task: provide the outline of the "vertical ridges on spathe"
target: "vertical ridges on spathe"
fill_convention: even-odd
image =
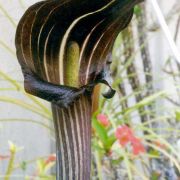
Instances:
[[[139,0],[125,0],[121,1],[117,0],[103,0],[99,1],[91,0],[92,1],[86,0],[82,1],[78,0],[66,0],[58,1],[51,0],[47,1],[42,1],[30,7],[25,13],[19,22],[16,34],[16,42],[17,54],[20,64],[26,64],[30,70],[44,80],[57,85],[66,85],[65,78],[67,70],[66,68],[68,63],[67,54],[68,45],[70,42],[74,42],[78,45],[80,53],[79,64],[80,70],[76,73],[79,78],[79,85],[82,86],[89,83],[100,72],[101,72],[108,58],[110,57],[111,51],[114,41],[117,35],[128,23],[132,16],[133,7]]]
[[[58,180],[88,180],[91,178],[86,175],[90,175],[91,159],[91,102],[90,98],[85,96],[81,96],[80,99],[68,108],[60,108],[52,103],[52,107],[54,119],[56,133],[57,149],[57,161],[59,161],[59,166],[57,166],[57,172]]]

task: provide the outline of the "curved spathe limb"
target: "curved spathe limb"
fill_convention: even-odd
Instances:
[[[22,70],[24,77],[24,83],[25,91],[30,94],[34,95],[38,97],[56,104],[61,107],[67,107],[77,99],[78,99],[79,96],[85,92],[85,88],[79,88],[81,89],[65,86],[59,85],[55,85],[45,81],[41,79],[35,74],[30,71],[27,67],[23,66],[22,69]]]
[[[104,71],[104,70],[98,75],[96,80],[94,82],[81,87],[82,88],[77,88],[68,86],[60,85],[55,85],[39,78],[38,75],[34,74],[26,65],[22,65],[22,70],[24,77],[24,83],[25,91],[30,94],[34,95],[38,97],[53,103],[57,105],[62,108],[66,108],[70,105],[80,97],[80,95],[87,93],[87,94],[91,95],[95,85],[99,83],[103,83],[107,85],[110,89],[107,94],[102,95],[107,98],[112,98],[115,93],[115,92],[111,87],[107,81],[107,75]]]

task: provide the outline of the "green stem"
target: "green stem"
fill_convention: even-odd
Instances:
[[[21,119],[17,118],[19,119],[13,118],[10,119],[10,118],[6,119],[0,119],[0,122],[5,122],[3,123],[8,122],[16,122],[29,123],[33,123],[41,126],[42,127],[46,128],[48,130],[52,133],[53,131],[53,129],[49,126],[44,123],[40,122],[36,120],[28,119]]]
[[[0,101],[14,104],[24,108],[31,111],[32,112],[33,112],[47,119],[51,119],[51,116],[47,114],[46,114],[39,109],[35,106],[31,104],[29,104],[17,99],[6,97],[4,97],[0,96]]]
[[[98,180],[102,180],[102,172],[101,159],[98,151],[95,151],[95,156],[97,168],[98,178]]]
[[[16,52],[15,54],[14,50],[9,47],[6,43],[1,40],[0,41],[0,45],[3,47],[10,53],[14,56],[15,56]]]
[[[0,72],[0,76],[4,78],[4,79],[8,81],[15,87],[17,91],[22,91],[23,94],[27,96],[30,100],[40,107],[49,117],[50,119],[52,115],[48,108],[41,103],[37,98],[24,92],[24,88],[15,80],[13,79],[5,73],[1,71]]]
[[[10,177],[13,171],[14,165],[14,163],[16,151],[11,151],[11,155],[8,166],[4,180],[10,180]]]
[[[4,8],[0,5],[0,9],[11,23],[15,28],[16,26],[16,24],[13,19]]]

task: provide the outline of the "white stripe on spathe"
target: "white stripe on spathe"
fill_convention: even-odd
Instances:
[[[72,107],[74,107],[75,117],[75,119],[77,127],[77,135],[78,139],[79,151],[79,158],[80,164],[79,171],[80,169],[79,173],[80,171],[80,176],[79,180],[82,180],[82,176],[81,167],[83,170],[83,166],[82,157],[83,159],[82,154],[82,147],[83,149],[82,144],[82,138],[80,132],[80,126],[78,120],[79,118],[77,110],[75,105]]]
[[[85,98],[87,97],[83,97],[83,101],[80,102],[80,106],[82,109],[81,114],[82,112],[82,118],[84,119],[81,119],[85,122],[83,124],[85,128],[85,132],[83,133],[87,134],[89,132],[87,132],[89,128],[88,123],[89,120],[90,122],[88,111],[87,113],[87,109],[90,107],[86,106],[87,99]],[[83,150],[87,149],[86,144],[87,146],[87,142],[90,140],[87,138],[90,138],[86,135],[84,139],[84,147],[85,149]],[[86,157],[84,157],[84,160],[86,160]]]
[[[97,48],[99,43],[102,39],[108,30],[116,23],[118,19],[112,23],[103,33],[98,40],[93,48],[93,52],[92,50],[88,63],[86,74],[85,84],[89,83],[88,82],[88,77],[90,69],[91,61],[92,63],[92,58],[94,54],[95,50],[96,52],[96,48]],[[107,47],[107,44],[106,45]],[[101,58],[100,59],[101,61]]]
[[[63,129],[64,129],[66,145],[67,153],[68,157],[68,161],[69,173],[68,172],[69,177],[67,178],[72,179],[73,179],[72,169],[73,165],[72,164],[71,152],[70,148],[71,150],[70,146],[69,137],[67,131],[66,119],[64,113],[63,109],[62,111],[61,109],[63,123],[64,125]]]
[[[85,84],[87,84],[88,78],[90,67],[90,66],[94,52],[96,49],[99,43],[103,36],[104,36],[105,32],[100,36],[100,37],[96,43],[94,47],[92,53],[91,51],[91,55],[89,59],[86,73],[86,77],[85,75],[86,79]]]
[[[100,12],[104,10],[108,7],[114,2],[117,0],[113,0],[108,3],[108,4],[97,10],[86,14],[82,16],[81,16],[75,20],[74,20],[65,33],[63,37],[62,41],[60,45],[59,58],[59,70],[60,80],[60,84],[62,85],[64,84],[63,73],[64,75],[63,68],[63,61],[65,49],[67,42],[68,37],[71,31],[76,24],[82,19],[90,15],[92,15],[96,13]]]
[[[41,27],[40,30],[38,38],[38,48],[40,44],[40,40],[41,34],[42,32],[44,27],[48,21],[49,19],[49,18],[54,11],[58,8],[67,3],[67,1],[65,4],[65,2],[61,4],[52,9],[46,17],[44,22]],[[53,3],[51,2],[47,2],[45,5],[49,4],[47,3]],[[54,25],[53,24],[53,26],[54,26]]]
[[[91,35],[96,28],[100,23],[104,21],[104,19],[102,20],[95,25],[97,26],[94,26],[94,27],[87,36],[83,43],[83,45],[81,49],[81,52],[79,58],[79,67],[80,65],[82,60],[83,54],[89,39]]]
[[[44,47],[44,54],[43,55],[44,59],[44,63],[42,64],[44,64],[45,74],[48,82],[52,82],[50,80],[50,75],[48,73],[47,60],[46,54],[47,46],[49,38],[50,35],[55,25],[54,25],[49,32],[49,33],[46,39]]]
[[[58,8],[69,2],[69,1],[62,3],[57,6],[51,10],[45,19],[45,20],[40,29],[40,31],[38,37],[38,55],[39,53],[40,39],[42,31],[43,31],[43,29],[48,21],[53,12]],[[51,32],[55,25],[53,25],[49,32],[45,42],[44,57],[43,55],[44,59],[44,62],[45,74],[48,82],[50,82],[50,79],[48,74],[47,65],[46,53],[46,49],[49,37]],[[44,5],[48,5],[46,4],[51,3],[53,2],[48,2]]]
[[[26,65],[27,64],[28,65],[27,61],[25,57],[25,54],[24,54],[22,42],[23,42],[22,39],[22,35],[24,35],[24,27],[26,23],[29,16],[30,15],[32,14],[32,12],[30,13],[29,14],[26,18],[22,26],[21,30],[20,39],[21,43],[20,44],[22,52],[22,55],[24,59]],[[31,38],[30,39],[30,49],[31,53],[30,51],[30,56],[32,56],[32,49]],[[32,18],[34,18],[33,21],[32,25],[31,26],[31,32],[32,34],[32,29],[35,21],[36,15]],[[38,10],[43,6],[43,4],[35,11],[37,15]],[[30,36],[31,37],[31,33]],[[32,59],[31,60],[32,62]]]
[[[55,107],[56,116],[57,120],[58,132],[59,138],[58,136],[60,143],[60,148],[62,160],[62,164],[61,164],[63,171],[64,172],[61,172],[63,179],[64,180],[66,180],[65,163],[64,154],[65,153],[63,147],[62,135],[60,125],[59,121],[60,123],[60,118],[59,120],[60,117],[58,111],[58,107]],[[58,170],[59,172],[59,169]]]
[[[83,152],[82,156],[83,160],[85,160],[85,156],[86,156],[84,153],[86,145],[86,141],[87,142],[85,137],[87,136],[84,136],[86,132],[86,128],[84,120],[85,121],[87,120],[83,118],[83,113],[82,115],[83,111],[82,106],[81,107],[81,102],[82,102],[86,99],[83,97],[82,96],[82,100],[83,101],[78,101],[78,104],[80,108],[79,112],[80,114],[79,113],[80,116],[78,117],[82,119],[80,121],[82,125],[82,129],[80,130],[82,130],[82,134],[81,139]],[[83,163],[84,165],[84,162]]]
[[[26,23],[27,20],[26,19],[22,26],[20,38],[20,42],[21,40],[20,44],[22,52],[22,55],[25,62],[23,62],[27,65],[28,65],[27,62],[26,58],[25,57],[23,45],[22,36],[24,33],[24,27]]]
[[[41,6],[40,7],[37,11],[34,19],[34,21],[32,27],[33,29],[33,26],[35,29],[36,27],[35,28],[34,25],[35,21],[36,23],[36,18],[38,17],[38,13],[41,9],[45,8],[43,7],[50,3],[51,2],[46,2]],[[38,54],[36,61],[39,61],[40,64],[39,50],[39,35],[40,37],[42,26],[41,28],[38,35],[37,46],[37,56]],[[31,32],[31,34],[32,34],[32,33]]]
[[[72,144],[73,142],[74,151],[75,165],[75,176],[78,180],[79,178],[78,174],[79,175],[78,157],[77,142],[76,143],[75,134],[75,128],[74,130],[75,126],[75,123],[72,117],[72,113],[71,115],[72,111],[71,113],[70,108],[68,108],[69,119],[71,126],[72,136],[73,140]]]

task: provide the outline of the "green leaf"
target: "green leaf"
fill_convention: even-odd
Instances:
[[[96,118],[91,118],[93,119],[92,121],[92,125],[93,127],[96,131],[97,135],[101,141],[105,150],[105,151],[109,151],[111,148],[111,147],[115,141],[116,139],[114,135],[108,136],[107,131],[97,120]]]
[[[34,104],[30,104],[18,99],[9,97],[1,96],[0,97],[0,101],[9,103],[14,104],[23,108],[27,110],[31,110],[30,111],[40,115],[41,116],[47,119],[51,119],[51,115],[48,114],[43,111],[35,106]]]
[[[114,135],[114,134],[110,136],[108,136],[108,140],[107,145],[108,145],[108,149],[110,149],[112,145],[113,145],[116,140],[115,136]]]
[[[180,111],[176,111],[175,114],[177,123],[178,122],[180,122]]]
[[[127,115],[128,114],[140,108],[150,104],[158,98],[159,98],[166,95],[166,92],[165,91],[161,91],[156,93],[155,93],[145,98],[133,106],[127,109],[125,114]]]
[[[37,165],[39,174],[42,174],[44,170],[45,166],[45,161],[43,159],[40,159],[37,161]]]
[[[24,160],[20,165],[21,168],[24,172],[27,168],[27,164]]]
[[[43,171],[44,174],[48,173],[48,172],[55,164],[55,162],[51,162],[47,164],[46,165],[44,168],[44,173]]]
[[[102,142],[104,146],[105,145],[106,146],[108,138],[107,133],[103,126],[98,122],[96,118],[93,118],[92,121],[92,125],[94,129],[95,129],[98,136]]]
[[[140,15],[142,11],[141,7],[138,5],[137,4],[134,8],[134,12],[136,15]]]
[[[153,171],[151,175],[151,176],[150,180],[159,180],[160,176],[160,174],[158,172],[154,171]]]
[[[117,158],[119,159],[114,159],[110,162],[112,162],[112,164],[117,165],[119,165],[124,159],[123,155],[122,157]]]
[[[151,149],[148,153],[150,154],[148,155],[152,155],[158,157],[160,156],[160,155],[159,151],[155,150],[156,149]]]

